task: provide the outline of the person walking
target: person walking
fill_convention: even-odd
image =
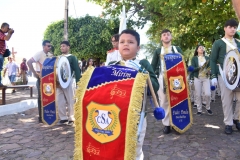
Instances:
[[[198,112],[197,113],[198,116],[202,115],[202,106],[204,103],[208,114],[211,115],[213,115],[212,111],[210,109],[211,96],[210,87],[209,73],[208,69],[210,65],[209,61],[209,57],[205,56],[205,53],[204,48],[202,45],[198,45],[195,50],[194,55],[194,56],[191,61],[191,66],[195,67],[194,68],[193,74],[194,78],[194,84],[196,100],[197,108]],[[204,98],[206,101],[207,102],[203,102],[202,92],[204,91]]]
[[[5,69],[4,70],[3,77],[5,77],[6,72],[8,69],[8,76],[12,86],[14,86],[16,81],[16,76],[20,75],[19,74],[19,69],[18,65],[14,62],[12,57],[9,57],[9,63],[7,64]],[[14,93],[17,91],[14,89],[13,88],[12,93]]]
[[[163,76],[164,77],[163,73],[159,72],[164,68],[161,68],[161,54],[175,53],[179,53],[181,54],[183,53],[180,47],[176,46],[174,46],[171,44],[172,38],[171,31],[167,29],[163,29],[161,33],[161,37],[162,47],[155,50],[153,56],[151,64],[153,68],[153,69],[158,76],[159,77],[158,81],[159,80],[160,87],[158,91],[158,94],[161,107],[163,107],[165,111],[165,117],[162,121],[163,125],[164,125],[163,132],[164,134],[168,134],[171,132],[170,119],[170,109],[168,100],[167,96],[165,92],[166,91],[166,87],[163,82],[164,80]]]
[[[27,74],[28,68],[26,62],[26,58],[23,58],[22,63],[20,65],[20,71],[19,75],[20,75],[23,81],[23,85],[26,85],[28,82]]]
[[[226,86],[223,79],[220,75],[217,64],[220,64],[221,68],[223,68],[223,63],[226,53],[228,53],[231,49],[232,51],[232,46],[239,48],[240,48],[240,42],[237,40],[233,38],[236,32],[236,31],[238,24],[236,20],[232,19],[225,21],[224,28],[224,30],[225,34],[223,38],[217,40],[213,43],[212,50],[210,58],[211,74],[211,83],[216,86],[218,82],[221,92],[221,98],[224,116],[224,120],[223,121],[225,125],[225,130],[223,131],[227,134],[232,134],[233,130],[232,127],[235,123],[237,130],[240,130],[239,114],[240,108],[240,92],[234,92],[226,87]],[[237,100],[235,110],[233,108],[233,100],[235,94]]]

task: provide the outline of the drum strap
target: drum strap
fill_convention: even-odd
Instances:
[[[163,74],[164,70],[164,65],[165,63],[163,59],[161,59],[161,66],[159,68],[159,73],[160,83],[160,87],[164,87],[161,89],[163,89],[163,93],[166,93],[166,87],[164,79],[164,72]],[[161,48],[161,55],[164,55],[165,54],[163,45]],[[173,46],[172,47],[174,51],[174,53],[179,53],[176,48],[177,47]]]
[[[234,50],[237,49],[237,48],[224,38],[221,39],[230,47],[230,48]]]

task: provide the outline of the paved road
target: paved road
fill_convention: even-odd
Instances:
[[[175,132],[173,132],[168,135],[162,135],[162,129],[163,127],[161,121],[156,121],[150,113],[149,113],[147,118],[148,122],[147,131],[144,143],[143,149],[145,156],[144,160],[201,160],[205,159],[212,160],[240,160],[240,132],[237,131],[235,127],[232,135],[225,135],[223,131],[224,129],[222,108],[219,97],[216,102],[211,104],[214,115],[210,116],[205,113],[201,116],[193,115],[194,121],[193,126],[188,131],[181,135]],[[57,126],[49,127],[42,124],[38,124],[37,117],[38,113],[36,108],[21,113],[0,117],[0,160],[28,160],[40,159],[65,160],[72,159],[74,147],[74,127],[68,126]],[[29,91],[18,91],[20,92],[11,96],[13,102],[15,98],[21,98],[17,95],[23,95]],[[152,112],[150,106],[148,112]],[[196,109],[193,109],[195,114]]]

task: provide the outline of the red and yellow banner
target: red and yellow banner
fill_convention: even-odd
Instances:
[[[109,67],[90,68],[84,73],[78,85],[78,86],[82,86],[77,90],[76,97],[78,100],[75,105],[75,148],[74,159],[91,160],[97,160],[101,159],[108,160],[130,160],[136,158],[137,130],[140,113],[142,106],[143,93],[148,75],[137,73],[137,71],[126,67],[118,66],[107,66]]]
[[[169,103],[170,113],[170,122],[174,129],[180,133],[183,133],[188,130],[191,126],[193,121],[192,116],[191,105],[190,101],[189,94],[186,69],[184,60],[182,55],[177,53],[171,53],[163,55],[162,56],[163,60],[164,58],[165,66],[165,72],[164,77],[165,83],[168,87],[167,88],[167,95]]]

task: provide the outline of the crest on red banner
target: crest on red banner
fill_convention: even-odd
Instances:
[[[110,142],[116,139],[120,135],[121,131],[121,126],[119,118],[120,108],[119,108],[114,104],[108,105],[104,105],[98,104],[94,102],[90,102],[90,103],[87,107],[88,112],[88,116],[86,124],[86,128],[87,132],[91,135],[91,137],[101,143],[105,143]]]

